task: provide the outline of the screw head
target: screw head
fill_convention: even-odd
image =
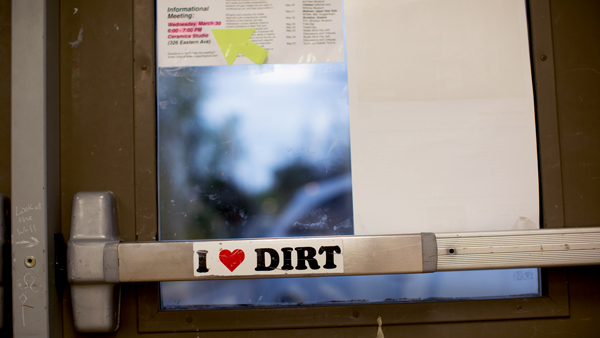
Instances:
[[[521,311],[519,310],[522,310],[522,306],[521,305],[517,305],[516,309],[517,307],[517,310]]]
[[[354,311],[352,314],[352,315],[354,318],[358,318],[360,315],[361,314],[357,311]]]
[[[145,69],[146,71],[148,67],[145,65],[144,65],[140,68],[145,71]]]
[[[193,321],[193,318],[191,317],[187,317],[186,320],[189,324],[190,323]]]
[[[547,56],[545,55],[541,55],[540,59],[543,61],[546,61],[547,60]]]
[[[32,268],[36,265],[36,261],[35,257],[31,256],[27,256],[24,262],[26,267],[31,268]]]

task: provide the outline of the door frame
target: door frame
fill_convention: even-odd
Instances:
[[[60,232],[59,111],[59,4],[57,0],[31,1],[12,0],[11,8],[11,208],[12,294],[13,336],[62,337],[62,310],[60,294],[55,286],[54,234]]]
[[[569,312],[567,275],[565,269],[542,269],[542,297],[451,301],[431,301],[416,303],[391,303],[285,307],[245,309],[190,310],[164,311],[160,309],[159,283],[142,283],[138,289],[138,332],[164,332],[273,329],[278,328],[305,328],[373,325],[378,316],[385,313],[386,323],[393,324],[425,323],[535,318],[568,317]],[[156,120],[156,45],[155,6],[153,2],[133,0],[134,108],[135,120],[135,181],[136,241],[156,241],[158,232],[156,161],[157,157]],[[527,1],[529,22],[531,63],[535,97],[542,224],[544,228],[564,228],[564,215],[562,199],[562,184],[554,76],[552,39],[549,0]],[[267,328],[261,318],[273,318]]]

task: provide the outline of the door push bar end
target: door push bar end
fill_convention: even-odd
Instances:
[[[118,228],[115,196],[110,192],[78,192],[73,199],[70,233],[67,248],[67,277],[70,284],[74,321],[76,330],[83,333],[100,332],[114,332],[119,328],[120,308],[120,289],[118,269],[118,244],[120,240]]]
[[[423,272],[428,273],[437,271],[438,259],[438,249],[437,244],[436,237],[434,233],[425,233],[421,233],[422,251],[422,258]]]

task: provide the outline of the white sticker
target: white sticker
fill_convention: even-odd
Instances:
[[[279,275],[334,274],[340,274],[344,272],[343,252],[343,239],[323,239],[309,238],[303,239],[254,240],[242,241],[220,241],[194,242],[193,246],[194,276],[233,276]]]
[[[343,7],[342,0],[256,0],[252,1],[234,0],[157,0],[157,46],[159,67],[206,66],[227,65],[226,60],[211,29],[256,29],[249,40],[268,51],[266,63],[343,62],[345,58],[343,28]],[[240,54],[233,64],[252,64],[251,60]]]

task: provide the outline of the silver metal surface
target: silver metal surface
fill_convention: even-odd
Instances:
[[[344,236],[336,237],[343,240],[344,254],[344,275],[391,274],[459,270],[567,266],[600,264],[600,228],[585,228],[581,229],[552,229],[474,233],[435,234],[429,233],[387,236]],[[250,278],[265,278],[266,275],[222,276],[193,276],[193,242],[135,242],[137,243],[119,243],[119,281],[124,282],[177,281],[186,280]],[[251,240],[255,242],[264,242],[266,248],[269,242],[302,241],[311,242],[309,238]],[[323,276],[322,272],[303,275],[281,275],[273,277]],[[235,240],[226,242],[244,243],[250,240]]]
[[[119,281],[124,282],[155,281],[164,281],[193,280],[193,242],[133,242],[119,244]]]
[[[434,233],[422,233],[421,236],[422,244],[422,248],[423,272],[434,272],[437,270],[438,258],[437,252],[438,252],[436,239]]]
[[[418,273],[423,272],[421,238],[421,234],[410,234],[406,235],[386,236],[354,236],[344,237],[344,248],[346,251],[344,258],[346,275],[392,274],[401,273]]]
[[[54,286],[54,261],[53,234],[60,232],[60,223],[58,99],[58,0],[13,0],[11,7],[11,74],[11,191],[12,281],[13,337],[56,337],[62,335],[62,303]],[[24,263],[27,256],[35,257],[36,265],[28,268]]]
[[[118,242],[110,242],[105,244],[103,254],[103,258],[104,278],[105,282],[110,283],[119,283],[119,274],[118,263],[119,265],[118,256]]]
[[[573,229],[548,229],[517,231],[445,234],[436,234],[438,249],[438,271],[515,268],[532,267],[550,267],[600,264],[600,228],[575,228]]]
[[[120,240],[118,232],[116,209],[116,202],[112,193],[108,192],[80,192],[74,196],[73,201],[71,225],[67,253],[67,272],[68,280],[71,284],[71,296],[75,328],[80,332],[112,332],[118,329],[119,324],[120,296],[120,285],[114,282],[116,273],[116,247]]]
[[[335,237],[343,240],[344,256],[344,275],[392,274],[399,273],[416,273],[423,272],[423,265],[420,233],[409,235],[385,236],[343,236]],[[232,277],[209,276],[195,277],[193,271],[193,242],[133,242],[119,244],[119,278],[121,282],[181,281],[186,280],[217,279],[232,279]],[[284,243],[289,242],[291,246],[298,246],[313,241],[309,236],[301,238],[261,239],[251,241],[269,247],[270,242]],[[271,277],[281,277],[322,276],[331,274],[314,273],[303,275],[298,274],[273,276]],[[265,275],[247,275],[234,278],[265,278]],[[224,241],[242,243],[249,240]]]

